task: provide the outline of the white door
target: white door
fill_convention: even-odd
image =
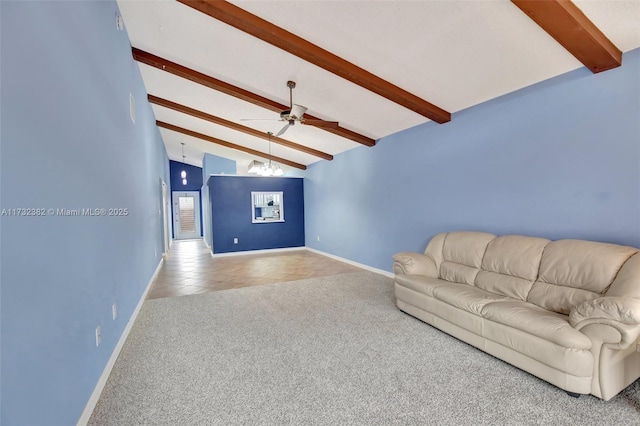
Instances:
[[[173,191],[173,211],[175,239],[189,239],[200,238],[200,216],[199,193],[196,191]]]

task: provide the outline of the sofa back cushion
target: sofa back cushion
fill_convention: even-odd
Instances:
[[[640,298],[640,250],[626,261],[618,273],[614,281],[606,292],[606,297],[629,297]]]
[[[474,285],[475,278],[480,270],[485,251],[488,244],[497,237],[492,234],[477,232],[450,232],[445,236],[442,248],[442,260],[439,270],[439,278],[452,282]]]
[[[440,266],[443,260],[443,245],[445,240],[448,233],[441,233],[434,236],[429,242],[425,250],[424,254],[432,260],[436,267],[437,272],[440,270]]]
[[[618,245],[578,240],[558,240],[550,243],[545,247],[540,264],[538,279],[533,285],[527,297],[527,301],[549,310],[565,314],[569,313],[572,307],[583,302],[599,297],[607,291],[622,266],[638,249]]]
[[[481,270],[477,275],[475,281],[476,286],[490,292],[525,301],[529,292],[538,275],[538,270],[544,249],[550,240],[541,238],[522,236],[500,236],[491,241],[488,245],[481,266]]]

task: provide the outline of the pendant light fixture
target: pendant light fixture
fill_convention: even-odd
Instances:
[[[268,132],[268,142],[269,162],[268,167],[263,171],[262,176],[272,176],[274,173],[272,166],[271,151],[271,137],[273,134],[272,132]]]
[[[180,174],[180,175],[182,179],[182,183],[183,185],[187,185],[187,174],[185,170],[183,169]],[[184,165],[185,163],[184,147],[185,143],[181,143],[182,147],[182,161]]]
[[[268,152],[269,161],[268,165],[258,160],[254,160],[250,163],[248,171],[250,173],[254,173],[265,177],[272,176],[280,176],[284,175],[284,170],[277,164],[272,162],[271,149],[271,138],[274,134],[272,132],[268,132],[268,141],[269,139]]]

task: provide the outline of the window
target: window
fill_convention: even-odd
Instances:
[[[251,192],[252,206],[252,223],[261,223],[284,222],[284,211],[283,192]]]

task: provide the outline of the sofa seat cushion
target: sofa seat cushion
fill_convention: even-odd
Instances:
[[[421,275],[396,275],[395,279],[398,284],[422,294],[425,294],[433,297],[433,290],[438,287],[455,285],[447,281],[436,278],[428,277]]]
[[[540,377],[544,377],[545,372],[535,364],[540,363],[555,370],[561,375],[557,377],[562,382],[561,376],[565,374],[576,377],[590,378],[593,374],[593,356],[590,350],[569,348],[564,347],[547,340],[510,326],[483,319],[483,334],[487,342],[484,344],[492,349],[488,352],[508,362],[509,353],[501,351],[500,346],[510,349],[529,358],[535,362],[530,363],[520,357],[522,368]]]
[[[575,329],[569,323],[568,316],[554,312],[546,310],[530,303],[515,301],[501,301],[485,304],[481,311],[481,316],[487,319],[525,332],[569,349],[589,350],[593,343],[588,337]]]
[[[437,287],[433,289],[433,296],[437,299],[463,310],[480,316],[482,308],[488,303],[502,300],[506,301],[511,299],[489,292],[479,288],[462,284],[451,284],[453,285]]]

